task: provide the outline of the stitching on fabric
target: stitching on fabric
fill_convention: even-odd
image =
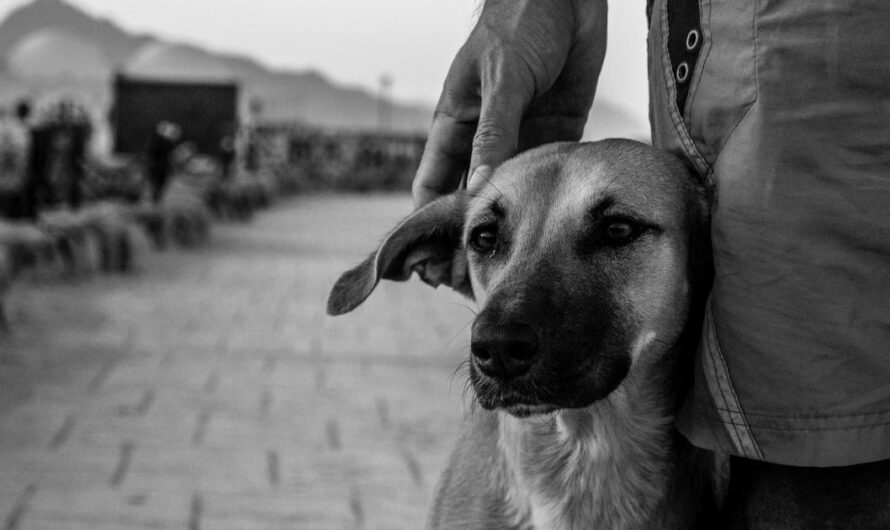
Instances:
[[[700,13],[704,13],[704,4],[707,4],[707,39],[705,39],[705,34],[704,25],[700,23],[702,27],[702,41],[707,43],[704,54],[699,60],[694,75],[683,113],[688,119],[689,124],[693,122],[693,101],[700,85],[703,72],[712,48],[711,27],[710,21],[711,13],[711,3],[704,0],[699,0],[699,7]]]
[[[850,418],[865,418],[875,416],[890,415],[890,410],[865,413],[853,414],[816,415],[782,415],[759,413],[745,412],[745,416],[751,416],[763,418],[788,419],[812,420]],[[734,412],[730,409],[715,406],[714,408],[727,412]],[[699,398],[695,399],[703,404],[709,403]]]
[[[890,426],[890,421],[871,424],[856,426],[830,427],[778,427],[762,426],[758,425],[756,428],[760,430],[782,432],[809,432],[832,431],[858,431],[881,427]],[[731,423],[718,416],[711,415],[711,420],[718,421],[725,423]],[[736,424],[742,426],[742,424]]]
[[[732,421],[732,414],[736,412],[728,408],[729,403],[724,386],[720,382],[720,377],[716,363],[710,345],[704,354],[709,357],[710,366],[714,381],[724,406],[720,407],[717,403],[715,398],[714,403],[714,408],[727,414],[720,414],[720,417],[732,432],[730,434],[736,450],[744,454],[747,454],[744,447],[743,436],[735,422]],[[706,340],[710,344],[713,340],[712,333],[713,323],[711,322]],[[710,301],[707,310],[707,320],[711,321],[710,311]]]
[[[717,358],[722,365],[723,370],[725,374],[727,390],[732,393],[732,400],[728,403],[732,403],[738,407],[737,412],[741,418],[746,431],[746,439],[750,441],[757,456],[763,460],[763,454],[751,430],[730,376],[728,367],[725,361],[725,357],[722,351],[717,334],[716,328],[717,324],[713,317],[713,308],[709,302],[708,308],[711,324],[711,333]]]

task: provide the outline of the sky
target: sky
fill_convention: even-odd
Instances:
[[[316,69],[338,83],[376,89],[383,74],[393,78],[391,93],[396,99],[431,104],[436,101],[450,62],[472,28],[480,0],[66,0],[87,12],[110,19],[128,30],[153,34],[175,41],[197,44],[214,50],[249,55],[272,67],[295,69]],[[609,48],[597,95],[622,107],[645,123],[647,114],[644,0],[611,0],[610,5]],[[28,1],[24,0],[0,0],[0,17]]]

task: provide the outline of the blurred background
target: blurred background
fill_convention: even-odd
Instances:
[[[257,528],[421,528],[437,478],[471,403],[463,370],[473,305],[456,295],[412,283],[384,286],[356,312],[333,320],[323,314],[327,291],[342,271],[360,261],[412,206],[409,192],[440,87],[451,60],[475,23],[479,0],[277,1],[263,0],[0,0],[0,529]],[[648,138],[645,45],[645,2],[611,2],[609,50],[585,138]]]

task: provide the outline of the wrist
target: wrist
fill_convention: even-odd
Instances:
[[[608,8],[608,0],[569,0],[574,14],[574,19],[576,23],[576,34],[583,34],[598,31],[606,27]]]

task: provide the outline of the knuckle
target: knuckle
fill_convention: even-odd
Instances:
[[[478,92],[477,88],[470,89],[463,87],[457,89],[453,87],[446,86],[441,94],[433,113],[433,121],[450,121],[460,123],[471,122],[478,119],[481,101]]]
[[[441,104],[436,107],[433,113],[433,122],[452,122],[459,123],[474,119],[473,113],[470,110],[469,106],[459,104],[455,102],[450,102],[447,104]]]
[[[503,146],[508,143],[511,136],[508,130],[501,122],[493,121],[480,122],[472,143],[473,150],[488,150]]]

